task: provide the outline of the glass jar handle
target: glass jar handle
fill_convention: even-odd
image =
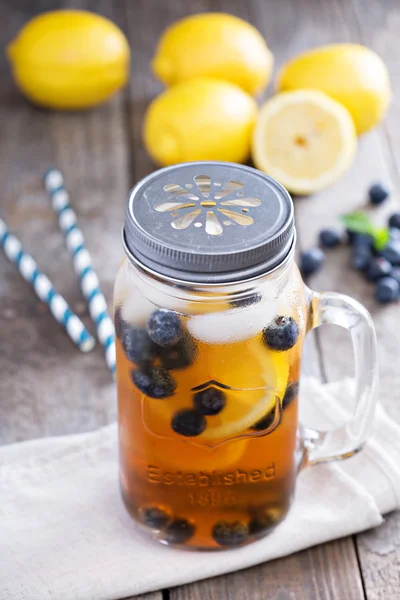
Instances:
[[[376,334],[371,315],[359,302],[347,296],[338,293],[326,292],[320,294],[309,290],[311,297],[311,329],[327,324],[332,324],[340,326],[350,331],[353,347],[355,368],[355,410],[350,421],[342,426],[332,431],[325,432],[304,428],[303,433],[303,443],[307,451],[307,464],[311,465],[326,461],[339,460],[350,457],[359,451],[368,437],[372,428],[373,418],[378,396],[378,363]]]

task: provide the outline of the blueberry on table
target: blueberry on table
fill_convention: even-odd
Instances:
[[[351,266],[355,269],[359,271],[365,270],[368,266],[371,260],[372,256],[372,248],[366,245],[362,245],[358,246],[355,244],[353,244],[352,254],[351,261]]]
[[[380,183],[375,183],[370,187],[368,192],[370,201],[373,205],[380,205],[388,198],[390,193],[388,189],[384,184]]]
[[[373,238],[370,234],[360,233],[355,233],[354,232],[352,245],[359,247],[367,247],[371,249],[373,245]]]
[[[320,231],[319,235],[319,239],[320,243],[323,248],[332,248],[336,247],[341,244],[342,237],[341,232],[335,229],[331,228],[327,228]]]
[[[376,300],[381,303],[389,303],[394,301],[398,299],[400,295],[400,285],[398,281],[391,277],[385,277],[380,279],[379,279],[376,285],[375,296]]]
[[[171,520],[171,516],[163,509],[156,506],[151,506],[140,509],[139,516],[142,522],[147,526],[153,529],[160,530],[164,529],[168,524]]]
[[[241,299],[233,299],[229,301],[229,305],[233,308],[239,307],[237,308],[247,307],[257,303],[261,301],[262,299],[262,295],[258,293],[253,293]]]
[[[203,414],[201,414],[198,410],[192,409],[182,409],[174,414],[171,423],[171,427],[175,433],[187,437],[194,437],[199,435],[206,429],[206,420]]]
[[[121,343],[125,354],[128,360],[137,364],[141,364],[152,360],[156,354],[156,349],[154,344],[150,338],[147,332],[144,328],[132,326],[127,326],[124,330],[121,336]]]
[[[400,239],[400,228],[392,227],[390,227],[389,230],[389,239],[393,241],[399,241]]]
[[[396,212],[390,216],[388,223],[389,227],[393,228],[400,229],[400,212]]]
[[[152,341],[158,345],[164,347],[168,347],[176,345],[183,335],[183,330],[181,321],[179,317],[175,312],[165,309],[158,309],[151,314],[148,320],[147,327],[149,335]]]
[[[213,387],[211,387],[196,393],[193,397],[194,406],[201,414],[206,415],[215,415],[221,412],[225,405],[226,401],[226,397],[225,393],[221,390]]]
[[[194,525],[185,519],[181,518],[176,518],[165,528],[164,532],[164,539],[168,542],[174,544],[180,544],[184,543],[190,539],[194,535],[195,531]]]
[[[396,240],[390,240],[383,250],[380,252],[381,256],[385,258],[390,263],[394,266],[400,265],[400,242]]]
[[[278,316],[273,322],[263,329],[262,334],[263,342],[269,349],[279,351],[286,351],[292,348],[296,343],[299,335],[299,331],[297,323],[292,317]]]
[[[214,525],[212,529],[212,537],[220,546],[229,547],[234,547],[242,544],[247,541],[249,534],[249,528],[246,523],[239,521],[228,522],[221,520]]]
[[[390,274],[390,277],[396,280],[399,284],[400,286],[400,266],[396,266],[398,267],[393,267]]]
[[[300,271],[304,276],[308,276],[316,272],[321,268],[325,258],[324,252],[320,248],[316,247],[300,254]]]
[[[274,422],[275,418],[275,407],[272,409],[263,417],[249,428],[255,431],[263,431],[267,430],[271,427]]]
[[[194,363],[197,351],[197,347],[194,339],[189,336],[189,334],[184,334],[181,340],[176,345],[169,347],[158,347],[157,352],[163,366],[169,370],[176,370],[183,369]]]
[[[166,369],[148,364],[138,369],[134,369],[131,373],[132,380],[138,390],[150,398],[161,399],[172,396],[176,388],[176,383]]]
[[[372,249],[373,243],[373,238],[370,234],[358,233],[348,229],[345,231],[347,232],[348,242],[350,246],[366,246]]]
[[[298,395],[299,391],[299,383],[298,381],[288,385],[284,397],[282,401],[282,410],[286,409]]]
[[[371,281],[375,281],[382,277],[389,275],[392,269],[392,265],[383,257],[376,257],[371,260],[366,270],[366,277]]]

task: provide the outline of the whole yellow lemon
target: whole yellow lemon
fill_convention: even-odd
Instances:
[[[145,116],[143,137],[146,149],[155,162],[165,166],[178,163],[199,160],[215,160],[235,162],[242,162],[246,160],[250,151],[251,138],[257,114],[257,106],[255,100],[237,86],[229,82],[204,77],[186,81],[166,90],[152,101],[148,108]]]
[[[249,93],[254,95],[263,90],[270,80],[273,63],[273,57],[263,38],[257,29],[245,21],[232,15],[220,13],[204,13],[182,19],[166,29],[159,42],[152,64],[153,73],[166,85],[172,85],[188,79],[200,76],[211,76],[226,80],[236,84]]]
[[[61,10],[44,13],[34,18],[25,25],[7,48],[15,81],[22,91],[32,102],[46,107],[58,109],[81,109],[93,106],[106,100],[126,83],[128,78],[130,53],[127,40],[119,28],[109,20],[96,14],[78,10]]]
[[[278,76],[277,87],[279,91],[289,91],[301,89],[315,89],[324,92],[345,106],[353,117],[358,135],[363,133],[378,124],[384,116],[386,112],[391,99],[390,81],[388,71],[384,63],[376,53],[364,46],[356,44],[336,44],[314,49],[296,57],[283,66]]]

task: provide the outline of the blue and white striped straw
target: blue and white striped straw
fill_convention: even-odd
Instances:
[[[77,217],[70,205],[69,196],[65,188],[63,175],[59,170],[54,168],[47,171],[44,177],[44,184],[51,198],[52,206],[58,217],[59,226],[65,237],[67,247],[72,257],[75,271],[78,275],[82,292],[88,303],[89,311],[97,330],[97,336],[105,351],[105,360],[110,371],[114,376],[116,365],[115,332],[113,322],[108,312],[104,296],[100,289],[99,280],[93,268],[90,255],[85,246],[83,233],[77,226]]]
[[[87,330],[81,321],[72,311],[63,297],[56,292],[48,277],[39,270],[36,263],[32,257],[23,250],[20,242],[9,230],[5,222],[0,217],[0,244],[9,260],[16,265],[21,275],[33,288],[39,298],[48,305],[51,312],[55,318],[65,329],[68,335],[71,339],[79,348],[83,352],[88,352],[94,348],[96,341]]]

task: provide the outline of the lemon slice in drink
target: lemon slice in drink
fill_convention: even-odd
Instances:
[[[215,388],[224,394],[225,404],[221,412],[213,416],[205,416],[206,424],[204,431],[198,435],[186,438],[200,445],[215,445],[244,433],[282,400],[286,389],[289,371],[289,353],[273,352],[264,347],[259,335],[249,340],[228,345],[201,344],[197,363],[188,368],[173,373],[178,387],[172,397],[162,400],[143,398],[143,419],[148,429],[158,436],[167,437],[180,435],[172,432],[171,423],[175,414],[182,410],[195,408],[194,397],[198,393],[209,388]],[[201,370],[202,384],[191,390],[194,382],[199,376]]]
[[[235,344],[225,359],[218,362],[218,346],[212,346],[207,359],[215,365],[213,373],[215,379],[231,388],[224,391],[226,398],[226,405],[219,414],[207,418],[207,427],[199,437],[199,441],[210,442],[217,442],[237,436],[243,433],[269,412],[273,410],[277,402],[281,402],[287,386],[289,370],[289,361],[285,353],[272,352],[263,347],[259,338],[254,338],[246,344]],[[220,351],[223,357],[223,350],[219,346]]]
[[[221,442],[227,439],[230,439],[243,433],[268,413],[273,410],[280,398],[275,393],[264,390],[248,390],[234,391],[230,390],[228,404],[232,408],[226,410],[221,416],[209,417],[206,430],[199,437],[199,441]],[[256,397],[261,395],[261,399]]]
[[[252,146],[252,155],[256,167],[274,177],[291,192],[298,194],[309,194],[320,190],[332,184],[350,167],[355,154],[357,142],[355,126],[350,114],[346,108],[325,94],[315,90],[301,90],[278,94],[266,102],[261,109],[254,132]]]

